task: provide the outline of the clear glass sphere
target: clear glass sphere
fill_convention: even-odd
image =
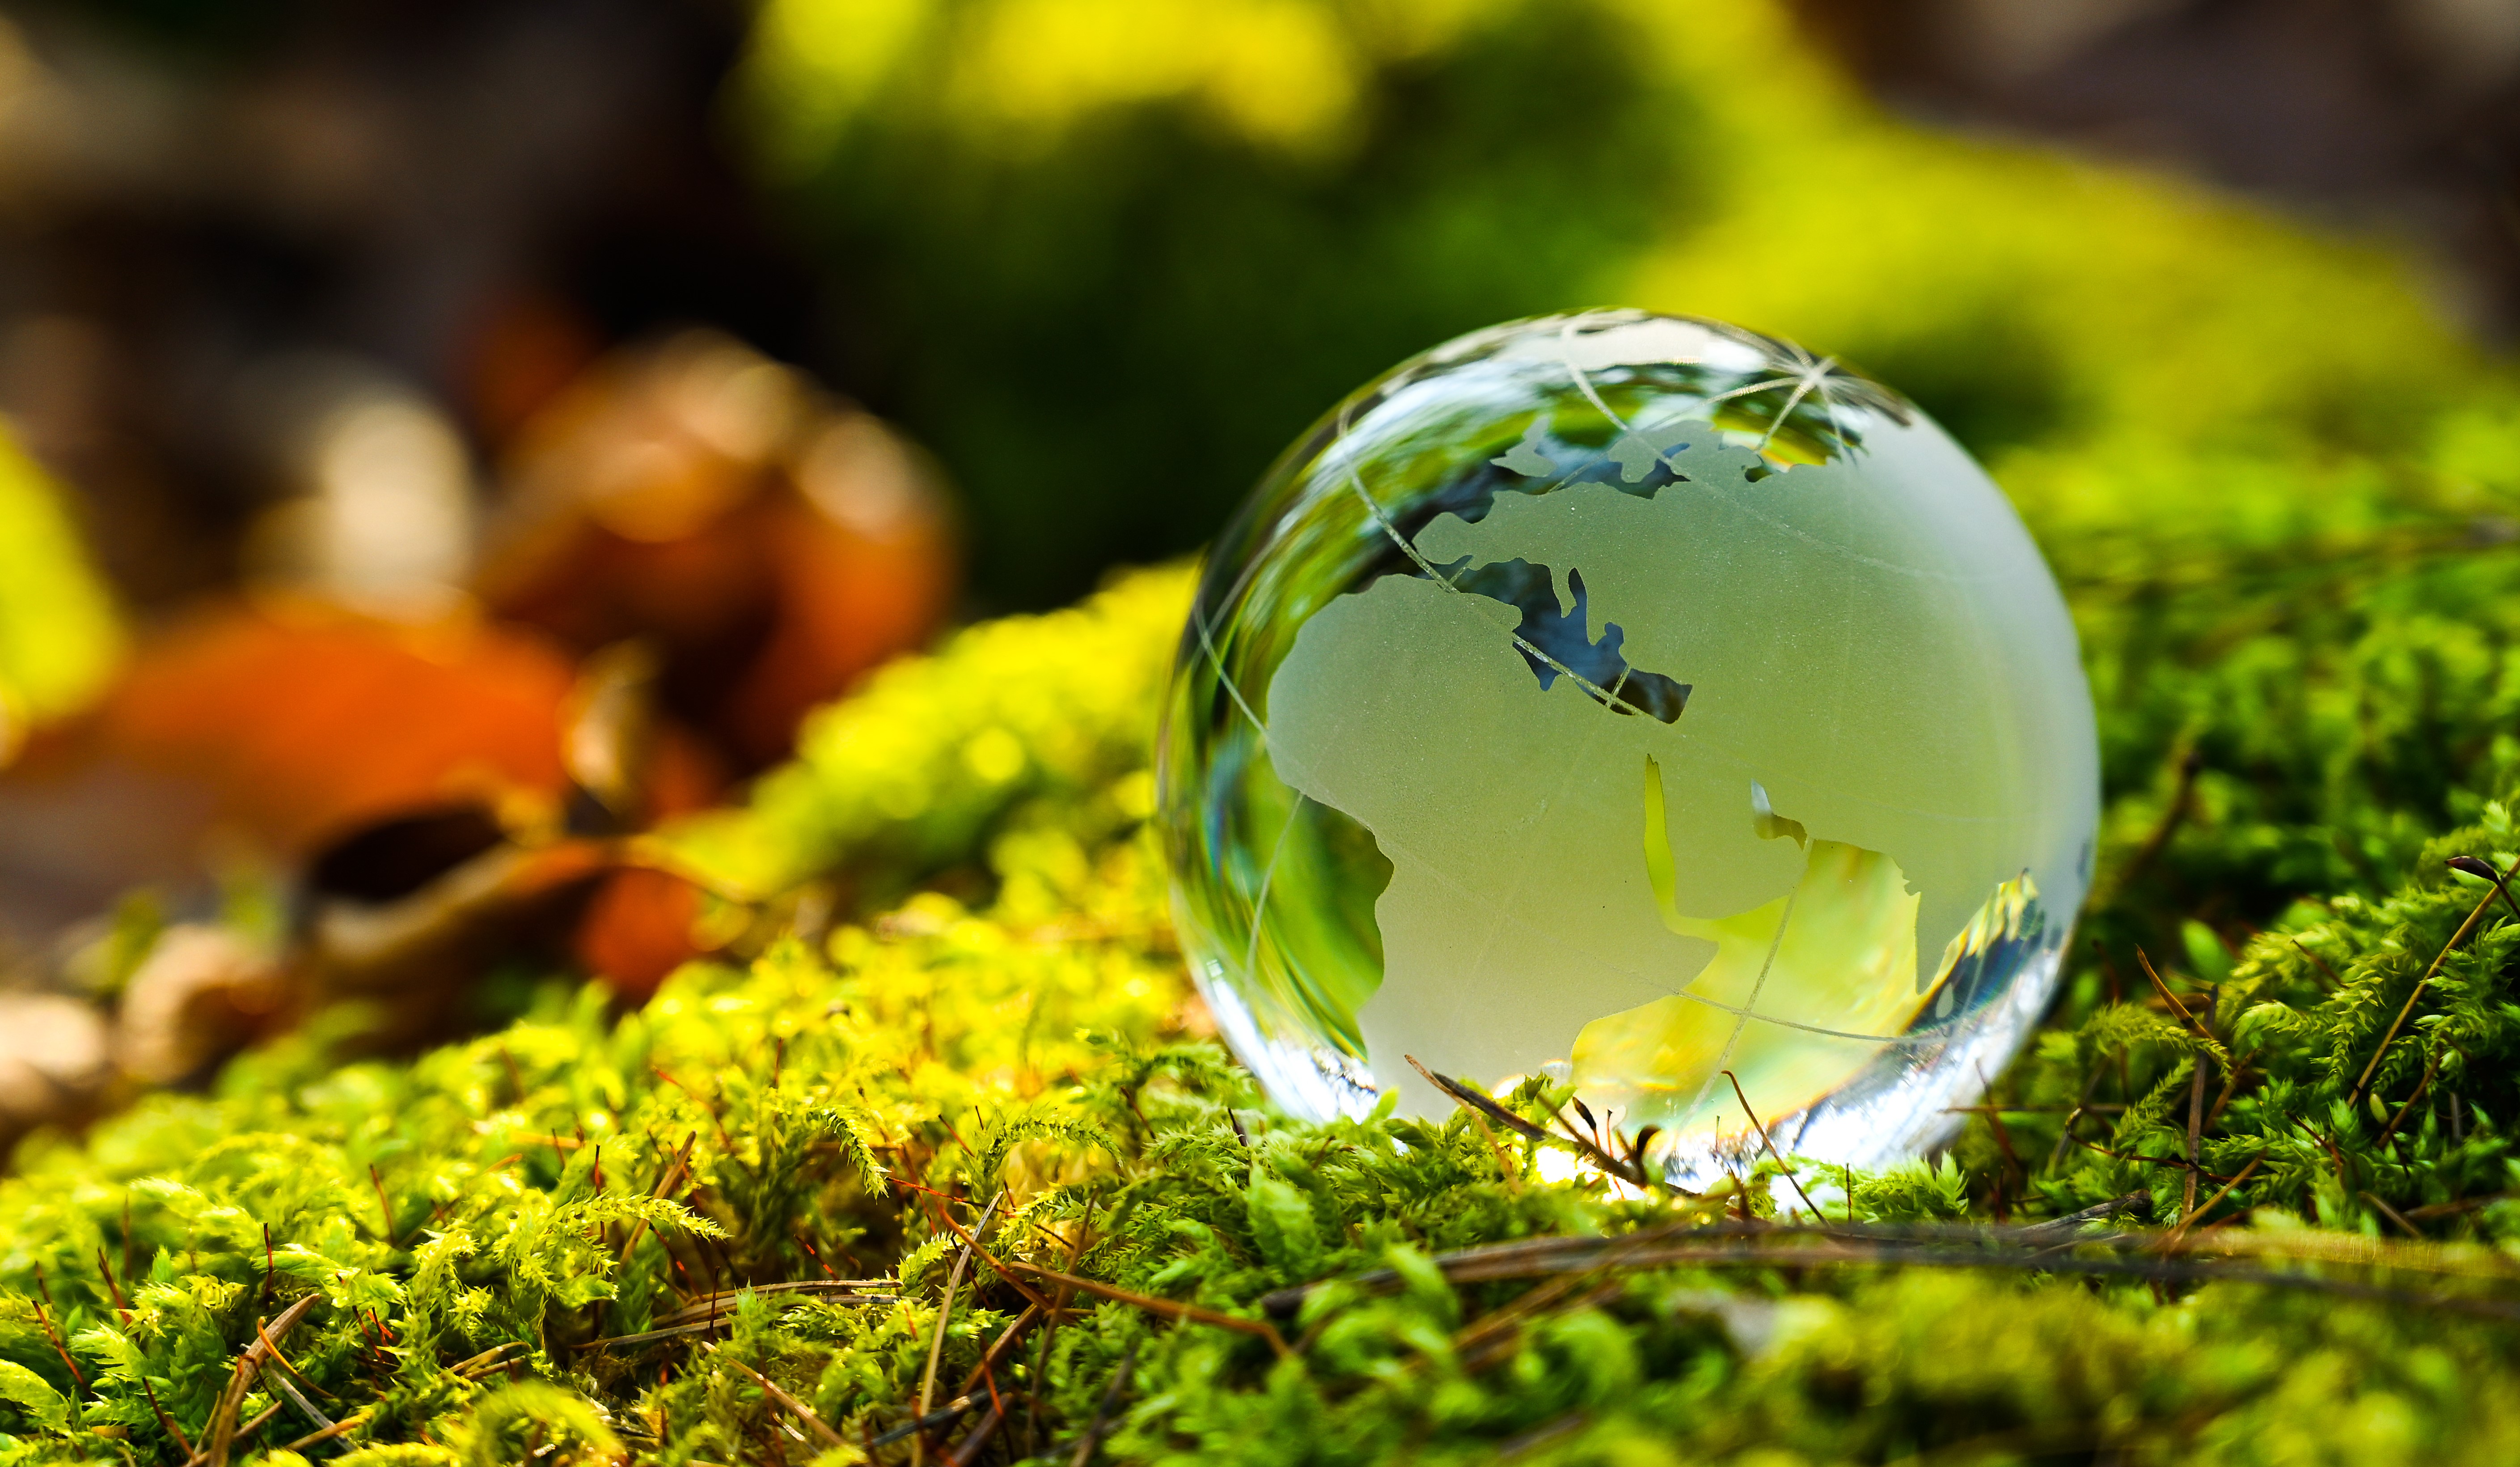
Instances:
[[[1453,1106],[1411,1063],[1498,1089],[1538,1073],[1571,1080],[1589,1110],[1678,1181],[1701,1180],[1760,1149],[1743,1104],[1789,1153],[1872,1165],[1931,1144],[2041,1016],[2089,878],[2098,798],[2093,716],[2072,627],[2051,574],[2002,493],[1955,440],[1892,391],[1791,345],[1710,321],[1601,310],[1515,323],[1462,337],[1406,363],[1348,398],[1285,453],[1213,551],[1179,653],[1160,754],[1161,811],[1181,938],[1223,1032],[1282,1107],[1315,1119],[1366,1113],[1395,1087],[1403,1111],[1441,1116]]]

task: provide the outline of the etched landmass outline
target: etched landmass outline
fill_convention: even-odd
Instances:
[[[1813,854],[1757,851],[1749,799],[1756,772],[1719,747],[1687,748],[1697,706],[1678,723],[1603,716],[1618,691],[1568,672],[1572,701],[1530,675],[1547,659],[1512,624],[1528,611],[1452,585],[1462,568],[1522,560],[1558,575],[1561,615],[1591,604],[1591,640],[1634,618],[1598,609],[1638,598],[1582,588],[1578,576],[1599,577],[1600,526],[1578,526],[1562,536],[1532,532],[1579,508],[1618,513],[1602,496],[1648,508],[1681,484],[1644,499],[1601,484],[1564,483],[1542,495],[1502,495],[1476,525],[1442,516],[1412,542],[1398,535],[1359,480],[1356,492],[1427,577],[1388,576],[1316,614],[1270,689],[1272,752],[1292,788],[1363,823],[1395,865],[1392,885],[1377,907],[1387,958],[1383,985],[1361,1014],[1378,1081],[1408,1083],[1398,1054],[1421,1046],[1467,1074],[1492,1076],[1529,1067],[1534,1052],[1572,1053],[1586,1025],[1670,1001],[1708,972],[1724,935],[1686,924],[1748,920],[1783,901],[1767,925],[1771,960],[1790,928],[1783,916],[1814,865]],[[1647,887],[1638,774],[1658,753],[1684,774],[1681,827],[1699,835],[1684,858],[1698,910],[1662,916]],[[1727,447],[1709,424],[1648,429],[1655,453],[1689,482],[1747,485],[1759,454]],[[1625,849],[1624,870],[1601,870],[1602,860],[1533,861],[1568,843],[1547,839],[1550,809],[1611,807],[1598,780],[1612,765],[1627,775],[1628,840],[1594,828],[1579,842],[1600,854]],[[1847,1052],[1822,1064],[1831,1076],[1858,1068],[1881,1047],[1853,1033],[1896,1034],[1923,995],[1912,980],[1901,1002],[1856,1026],[1775,1014],[1799,1050],[1827,1050],[1830,1032]],[[1512,809],[1427,784],[1428,746],[1448,745],[1484,770],[1556,770],[1547,793],[1504,781]],[[1915,900],[1897,862],[1855,841],[1827,841],[1813,851],[1857,852],[1875,867],[1838,873],[1840,887],[1876,892],[1891,872],[1888,921],[1913,924]],[[1600,1070],[1683,1076],[1707,1065],[1621,1058],[1623,1043],[1597,1043]],[[1728,1031],[1712,1060],[1735,1059],[1743,1026],[1676,1023],[1659,1015],[1639,1023],[1657,1033]],[[1560,910],[1589,938],[1538,933],[1515,910]],[[1826,471],[1823,466],[1797,466],[1760,481],[1766,494]],[[1397,734],[1404,757],[1356,763],[1353,754]],[[1517,471],[1554,470],[1526,431]],[[1680,1095],[1628,1095],[1632,1109],[1688,1107]],[[1630,639],[1623,666],[1684,667],[1669,656],[1646,660]],[[1662,953],[1652,978],[1609,949],[1650,953]],[[1871,949],[1900,951],[1913,972],[1916,941],[1883,942],[1872,933]],[[1476,707],[1503,712],[1518,729],[1483,728]],[[1704,1009],[1751,1009],[1711,992],[1691,995]],[[1448,866],[1464,833],[1490,847]],[[1359,656],[1321,655],[1352,629]],[[1338,663],[1373,669],[1363,679],[1341,679]],[[1601,757],[1601,739],[1633,749],[1626,756]],[[1742,838],[1705,840],[1718,827]],[[1410,809],[1445,812],[1429,823]]]

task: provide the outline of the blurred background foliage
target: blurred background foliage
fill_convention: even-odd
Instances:
[[[1290,433],[1355,384],[1421,345],[1495,320],[1607,299],[1717,315],[1789,335],[1868,368],[1912,393],[1982,453],[2090,452],[2396,448],[2478,369],[2477,355],[2382,250],[2314,239],[2228,199],[2032,150],[1893,126],[1767,7],[1438,0],[1236,6],[776,0],[764,10],[735,96],[762,169],[853,290],[852,379],[941,450],[975,507],[977,581],[1012,605],[1068,599],[1113,552],[1144,559],[1198,544]]]
[[[1457,3],[1181,5],[1164,3],[855,5],[791,0],[768,8],[742,82],[766,161],[847,281],[865,282],[861,380],[943,453],[974,506],[976,575],[1011,604],[1042,606],[1074,597],[1113,554],[1137,560],[1181,552],[1206,538],[1292,433],[1381,367],[1473,326],[1624,293],[1629,265],[1678,219],[1706,215],[1725,151],[1698,97],[1630,19],[1600,6]]]
[[[99,692],[122,647],[119,619],[54,485],[41,469],[11,443],[0,442],[0,753],[12,754],[32,722],[73,711]]]

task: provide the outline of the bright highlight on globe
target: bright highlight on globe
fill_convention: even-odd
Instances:
[[[2042,1015],[2090,875],[2098,795],[2093,711],[2054,579],[2002,493],[1953,438],[1890,390],[1796,346],[1714,322],[1623,310],[1509,323],[1439,345],[1358,391],[1288,450],[1213,551],[1179,652],[1161,753],[1162,817],[1181,935],[1222,1031],[1282,1107],[1312,1119],[1370,1113],[1391,1091],[1403,1112],[1439,1116],[1455,1108],[1434,1076],[1505,1095],[1521,1084],[1562,1085],[1617,1151],[1685,1185],[1742,1167],[1763,1150],[1868,1166],[1915,1152],[1947,1133]]]

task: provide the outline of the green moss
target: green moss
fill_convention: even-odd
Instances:
[[[0,1200],[0,1396],[21,1459],[177,1460],[215,1430],[232,1365],[259,1319],[320,1295],[283,1348],[365,1461],[504,1460],[542,1446],[564,1458],[728,1462],[826,1451],[757,1371],[856,1445],[959,1396],[993,1340],[1024,1326],[991,1371],[1014,1413],[986,1451],[1065,1460],[1111,1395],[1102,1451],[1116,1461],[1485,1461],[1503,1445],[1552,1461],[1882,1461],[1928,1449],[1985,1461],[2114,1449],[2129,1459],[2368,1460],[2483,1453],[2516,1423],[2510,1326],[2414,1303],[2335,1298],[2357,1284],[2474,1301],[2496,1254],[2398,1256],[2367,1240],[2396,1213],[2434,1236],[2496,1243],[2520,1222],[2502,1204],[2520,1010],[2505,999],[2520,922],[2489,911],[2384,1052],[2376,1041],[2433,955],[2493,889],[2441,867],[2443,853],[2520,854],[2503,805],[2459,794],[2475,822],[2405,856],[2406,882],[2300,901],[2241,950],[2125,867],[2100,923],[2195,923],[2159,950],[2213,1033],[2200,1039],[2162,1005],[2078,998],[2003,1084],[2005,1127],[1973,1126],[1951,1161],[1852,1178],[1801,1171],[1831,1219],[2032,1218],[2140,1191],[2164,1221],[2184,1206],[2186,1067],[2206,1055],[2214,1098],[2234,1065],[2243,1077],[2199,1138],[2209,1178],[2259,1164],[2199,1221],[2256,1211],[2253,1246],[2296,1261],[2294,1285],[1678,1261],[1547,1283],[1451,1283],[1431,1259],[1510,1239],[1592,1236],[1778,1207],[1772,1197],[1626,1198],[1600,1180],[1539,1181],[1538,1143],[1470,1117],[1305,1126],[1272,1116],[1222,1053],[1192,1033],[1154,863],[1139,832],[1145,770],[1119,730],[1145,719],[1187,588],[1175,572],[1125,581],[1080,612],[982,628],[826,716],[820,757],[864,745],[927,793],[917,802],[811,756],[690,848],[738,851],[748,820],[783,851],[914,850],[975,894],[926,894],[738,966],[695,966],[632,1015],[559,990],[526,1022],[409,1063],[334,1067],[312,1037],[233,1064],[213,1097],[157,1096],[81,1140],[31,1143]],[[1055,1332],[1028,1318],[1023,1261],[1173,1305],[1082,1299]],[[314,1428],[266,1377],[236,1399],[239,1420],[281,1409],[237,1449],[267,1449]],[[2232,828],[2196,816],[2153,855],[2157,869],[2231,858]],[[1335,1282],[1273,1315],[1262,1297],[1316,1280],[1369,1280],[1385,1268],[1393,1288]],[[958,1268],[963,1234],[994,1199],[985,1262]],[[2373,1052],[2375,1103],[2343,1104]],[[1238,1328],[1178,1320],[1176,1304],[1241,1319]],[[2106,1110],[2055,1144],[2072,1102]],[[959,1442],[985,1405],[938,1428],[940,1447]],[[741,1292],[842,1277],[867,1287]],[[981,730],[1016,746],[971,759]],[[2342,1232],[2268,1230],[2288,1215]]]

